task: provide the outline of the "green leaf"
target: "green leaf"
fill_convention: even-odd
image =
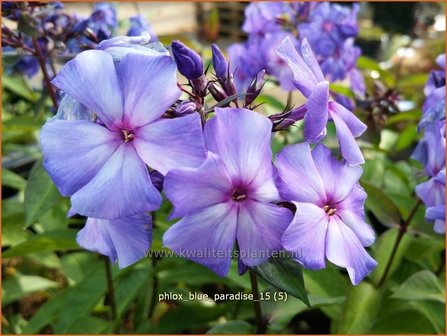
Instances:
[[[407,279],[394,293],[391,297],[406,300],[433,300],[445,303],[445,289],[443,285],[435,275],[431,271],[425,270],[414,274]]]
[[[215,326],[210,329],[205,333],[209,334],[253,334],[254,332],[254,327],[250,324],[244,321],[234,320],[232,321],[228,321],[224,323]]]
[[[330,91],[334,92],[341,95],[345,96],[349,98],[354,98],[354,94],[352,90],[348,87],[338,84],[331,83],[329,87]]]
[[[366,206],[384,226],[391,227],[400,225],[401,215],[399,209],[395,204],[386,194],[383,190],[376,187],[369,183],[365,182],[361,182],[361,185],[365,190],[368,195],[365,204]]]
[[[26,185],[26,181],[24,178],[8,169],[3,168],[2,171],[2,186],[5,186],[20,190],[24,189]]]
[[[90,335],[106,333],[111,335],[112,333],[111,323],[100,318],[87,315],[80,317],[73,322],[66,330],[66,334],[90,334]]]
[[[378,264],[376,268],[370,276],[370,277],[375,284],[380,280],[385,270],[387,264],[389,260],[391,252],[395,243],[398,233],[398,229],[392,228],[383,233],[378,239],[375,244],[371,247],[373,256]],[[406,252],[411,241],[411,236],[407,234],[402,237],[399,247],[396,253],[388,275],[390,278],[395,269],[399,266],[402,259]]]
[[[77,230],[63,230],[59,231],[52,231],[45,233],[36,235],[30,238],[26,241],[15,246],[5,251],[2,255],[3,258],[8,258],[16,256],[20,256],[37,252],[60,251],[79,249],[76,239]]]
[[[275,108],[276,109],[280,111],[284,110],[285,106],[283,103],[273,96],[265,94],[260,94],[256,99],[254,104],[265,104]]]
[[[26,221],[25,223],[27,227],[36,221],[57,203],[62,199],[58,191],[43,167],[41,161],[37,161],[31,171],[25,191],[25,201],[24,199]]]
[[[252,268],[259,276],[275,287],[290,294],[304,302],[308,306],[310,307],[310,305],[305,288],[303,278],[302,267],[290,257],[272,257],[267,261],[260,265]]]
[[[366,333],[373,324],[378,312],[382,295],[380,290],[376,289],[370,284],[366,282],[362,282],[357,286],[351,287],[348,293],[344,311],[339,326],[338,334],[357,334]]]
[[[2,307],[12,302],[20,299],[25,296],[38,291],[44,291],[51,288],[56,288],[61,285],[58,283],[39,276],[25,275],[17,275],[12,277],[8,277],[3,281],[2,290]]]
[[[81,282],[75,286],[66,288],[45,303],[29,321],[28,325],[24,328],[23,333],[28,334],[40,333],[41,329],[48,325],[55,325],[54,331],[57,335],[61,331],[65,331],[73,325],[73,322],[91,312],[100,299],[107,292],[107,285],[105,272],[104,268],[99,268],[94,270]]]
[[[29,101],[33,102],[37,101],[37,95],[32,91],[27,82],[23,77],[19,76],[9,76],[2,74],[2,82],[3,88],[11,91],[17,95]]]
[[[437,332],[430,320],[425,315],[418,311],[413,309],[408,309],[402,311],[392,312],[389,314],[380,314],[380,317],[375,325],[367,332],[377,334],[433,334]]]
[[[395,146],[395,150],[397,151],[401,151],[405,149],[411,145],[415,142],[418,136],[418,133],[415,125],[411,124],[407,127],[400,133]]]

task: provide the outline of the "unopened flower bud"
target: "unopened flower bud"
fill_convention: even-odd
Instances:
[[[185,45],[179,41],[173,41],[171,45],[172,52],[173,56],[178,68],[179,72],[189,80],[195,80],[202,76],[204,71],[202,58],[196,52]]]
[[[212,44],[212,60],[213,66],[215,70],[217,78],[222,81],[224,81],[227,77],[228,69],[229,65],[223,54],[219,48],[216,44]]]
[[[305,104],[292,110],[269,116],[269,118],[273,124],[272,130],[273,132],[285,129],[292,125],[297,121],[303,119],[307,111]]]
[[[258,97],[265,82],[264,81],[265,70],[261,70],[253,79],[249,86],[247,90],[247,94],[245,100],[245,106],[248,106]]]
[[[219,102],[227,98],[228,96],[225,92],[218,84],[214,83],[212,83],[208,88],[211,94],[216,101]]]
[[[173,109],[173,114],[177,117],[179,117],[193,113],[196,111],[197,107],[195,103],[190,101],[184,101],[180,103],[175,107]]]

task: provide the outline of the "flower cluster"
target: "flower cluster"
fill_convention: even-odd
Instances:
[[[255,75],[262,69],[277,79],[283,89],[289,91],[294,89],[293,78],[287,66],[276,53],[275,49],[286,36],[290,37],[295,47],[300,46],[302,39],[307,39],[315,53],[324,75],[328,80],[335,81],[349,79],[354,92],[363,95],[365,89],[363,79],[359,71],[355,67],[356,62],[361,53],[360,49],[354,45],[354,39],[358,32],[357,21],[358,4],[354,4],[351,8],[325,2],[317,3],[260,2],[253,2],[246,9],[243,30],[250,35],[245,43],[231,46],[228,51],[238,85],[241,89],[245,88]]]
[[[438,233],[445,233],[445,152],[446,148],[445,127],[445,53],[437,58],[437,64],[444,70],[433,70],[425,87],[424,92],[427,98],[423,106],[423,115],[418,127],[420,131],[423,130],[424,134],[413,153],[413,157],[425,166],[425,172],[429,180],[416,186],[416,193],[426,206],[426,211],[425,216],[427,220],[434,223],[434,231]]]
[[[18,22],[27,22],[27,25],[21,24],[22,34],[13,31],[6,26],[2,26],[2,48],[3,54],[9,56],[14,62],[7,64],[6,69],[7,73],[18,73],[31,77],[39,72],[39,57],[45,60],[46,71],[51,75],[54,67],[50,62],[53,57],[70,57],[84,50],[95,49],[100,42],[109,39],[117,32],[119,24],[115,7],[108,3],[96,3],[92,14],[85,19],[75,14],[68,14],[63,11],[64,7],[61,2],[39,3],[31,3],[27,6],[16,2],[2,2],[2,14],[10,20]],[[142,14],[128,19],[130,26],[127,32],[127,36],[139,36],[144,33],[150,34],[152,41],[158,41],[149,23]],[[31,36],[35,37],[35,42]],[[20,49],[20,53],[15,52]]]
[[[66,94],[56,116],[45,124],[41,133],[44,166],[62,194],[71,197],[69,216],[79,214],[88,217],[86,225],[78,234],[78,243],[85,248],[105,254],[124,267],[144,257],[151,245],[151,211],[157,210],[162,202],[161,189],[173,206],[172,218],[180,218],[163,236],[163,244],[178,254],[208,267],[221,276],[228,274],[233,249],[237,249],[240,273],[269,259],[273,251],[288,250],[297,262],[310,269],[324,269],[326,258],[333,263],[347,269],[353,284],[358,284],[377,264],[364,249],[375,241],[374,232],[365,221],[363,205],[366,195],[359,183],[363,158],[355,140],[366,128],[350,111],[333,101],[329,94],[329,86],[307,41],[303,40],[299,54],[288,36],[279,44],[276,56],[289,68],[293,84],[308,100],[296,113],[304,120],[306,142],[288,146],[272,160],[271,140],[276,126],[274,120],[253,111],[252,104],[263,87],[263,71],[256,75],[248,87],[242,107],[228,62],[217,46],[212,46],[214,78],[207,79],[201,56],[177,40],[171,44],[172,57],[160,44],[149,44],[145,36],[137,37],[118,37],[102,41],[95,50],[84,51],[65,65],[52,82]],[[344,163],[335,159],[328,148],[319,143],[312,150],[309,143],[318,143],[325,135],[326,122],[331,119],[335,122]],[[176,83],[176,69],[187,79],[189,84]],[[207,107],[208,95],[213,96],[217,102],[213,107]]]

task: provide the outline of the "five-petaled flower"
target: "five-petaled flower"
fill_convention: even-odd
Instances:
[[[279,189],[284,199],[291,200],[296,206],[296,213],[291,223],[284,233],[282,240],[285,249],[292,252],[295,259],[305,267],[311,269],[320,269],[325,268],[325,258],[337,265],[346,268],[352,282],[355,286],[369,273],[374,269],[377,263],[363,248],[371,245],[375,239],[374,231],[365,221],[364,209],[363,205],[367,195],[358,183],[362,170],[361,166],[351,167],[344,163],[338,161],[331,156],[330,150],[322,145],[317,145],[312,151],[307,143],[288,146],[277,155],[276,163],[280,178]]]
[[[173,169],[166,176],[164,187],[165,193],[175,206],[171,217],[183,218],[168,229],[163,238],[164,244],[175,252],[208,267],[222,277],[229,272],[233,247],[237,241],[241,262],[248,266],[258,265],[268,259],[271,251],[282,249],[281,236],[291,220],[292,214],[288,209],[279,207],[273,203],[281,200],[275,182],[275,172],[271,159],[271,123],[268,118],[246,109],[216,108],[216,116],[206,123],[204,131],[206,148],[209,152],[206,160],[200,167]]]
[[[41,134],[41,141],[45,167],[61,193],[71,197],[72,206],[70,212],[101,219],[114,219],[136,215],[157,209],[161,205],[162,198],[158,190],[152,185],[147,165],[163,174],[176,167],[201,165],[205,155],[200,119],[196,113],[181,118],[169,119],[160,118],[165,112],[181,95],[176,83],[176,67],[171,57],[165,55],[153,56],[129,52],[116,64],[107,52],[99,50],[90,50],[79,54],[76,58],[65,65],[52,83],[88,108],[94,117],[90,120],[51,120],[44,125]]]
[[[312,143],[320,141],[325,136],[326,130],[326,125],[329,118],[334,121],[336,128],[336,133],[340,146],[341,152],[346,161],[351,165],[356,165],[364,163],[364,159],[355,138],[361,135],[366,129],[366,125],[361,122],[355,115],[340,104],[333,100],[329,95],[329,82],[325,81],[323,74],[313,53],[306,39],[302,39],[301,50],[302,56],[298,53],[289,37],[286,37],[278,48],[278,53],[289,65],[294,75],[293,82],[299,91],[308,99],[305,105],[307,112],[304,118],[304,133],[306,140]]]

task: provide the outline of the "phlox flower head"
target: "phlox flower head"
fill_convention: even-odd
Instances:
[[[418,126],[419,130],[434,122],[445,119],[445,103],[446,99],[445,92],[445,54],[441,54],[443,55],[438,56],[436,62],[442,70],[433,70],[430,74],[428,81],[424,89],[424,92],[427,98],[423,106],[423,115],[421,120]]]
[[[361,135],[366,129],[366,125],[361,122],[354,114],[343,106],[332,99],[329,95],[329,82],[325,80],[320,67],[306,39],[301,42],[301,55],[299,54],[290,38],[286,37],[277,49],[279,55],[288,65],[292,71],[293,75],[293,84],[307,99],[305,106],[307,111],[304,117],[304,135],[307,141],[313,143],[320,141],[325,136],[327,123],[330,119],[335,123],[336,133],[344,159],[351,165],[357,165],[365,162],[364,161],[362,154],[354,138]]]
[[[208,267],[222,277],[228,273],[231,261],[231,253],[236,242],[240,253],[240,265],[253,266],[261,264],[271,256],[270,251],[282,249],[281,238],[282,234],[292,218],[292,214],[288,209],[272,204],[281,200],[275,182],[276,175],[271,159],[271,131],[272,125],[268,118],[247,109],[216,108],[216,116],[205,124],[204,135],[208,156],[199,168],[182,168],[170,170],[165,179],[164,188],[166,195],[174,207],[171,217],[183,217],[164,233],[163,244],[178,254]]]
[[[438,121],[426,126],[423,137],[417,146],[412,156],[424,165],[426,175],[430,178],[427,181],[416,186],[416,193],[423,202],[427,208],[425,218],[430,221],[434,221],[434,230],[438,233],[445,233],[445,152],[446,148],[445,129],[445,121]]]
[[[151,50],[144,53],[127,46],[119,59],[115,59],[107,50],[90,50],[81,53],[65,65],[52,83],[66,93],[56,117],[46,123],[41,130],[41,142],[45,167],[61,194],[72,197],[69,215],[78,214],[90,217],[85,228],[78,234],[78,244],[107,255],[114,261],[118,259],[120,266],[124,267],[144,256],[150,245],[151,237],[151,221],[146,212],[158,209],[162,200],[159,190],[153,184],[147,166],[164,175],[174,167],[200,165],[205,155],[200,119],[196,113],[181,118],[165,119],[161,116],[181,96],[176,84],[176,68],[171,56]],[[109,41],[109,46],[115,48],[124,40]],[[127,236],[136,234],[132,239]]]
[[[150,35],[151,39],[152,42],[159,41],[149,22],[144,15],[140,14],[132,17],[128,20],[130,20],[130,27],[128,31],[127,32],[127,36],[139,36],[143,34],[143,33],[147,33]]]
[[[280,178],[279,189],[284,199],[290,200],[296,205],[296,212],[291,223],[284,233],[282,240],[285,249],[291,252],[293,257],[306,268],[315,270],[325,268],[325,259],[339,266],[347,269],[352,283],[356,285],[376,267],[377,263],[363,248],[371,245],[375,239],[374,230],[365,222],[364,203],[367,195],[357,182],[363,171],[360,166],[352,167],[335,159],[331,155],[330,150],[322,145],[317,145],[312,151],[307,143],[288,146],[277,155],[276,164]]]

